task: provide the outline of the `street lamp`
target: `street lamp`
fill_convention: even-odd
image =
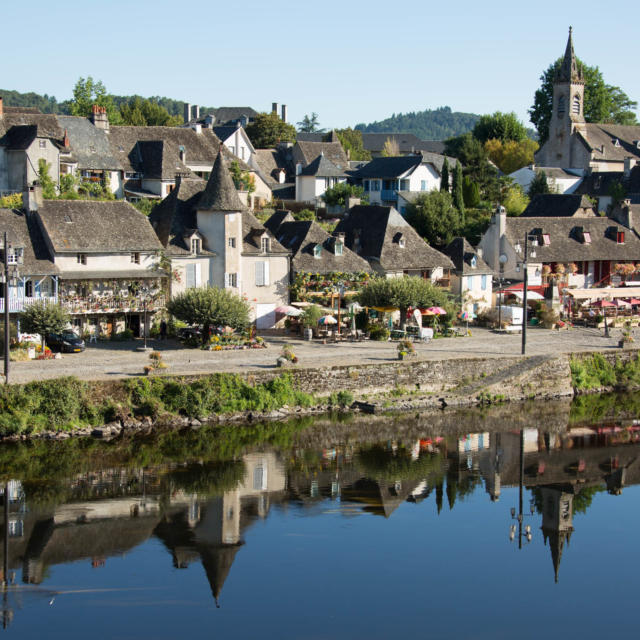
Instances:
[[[339,337],[341,334],[341,315],[340,317],[341,311],[341,299],[344,295],[345,288],[343,282],[339,282],[334,290],[338,292],[338,305],[337,310],[338,318],[337,333]]]
[[[4,366],[5,384],[9,383],[9,366],[10,356],[9,352],[10,344],[10,333],[9,290],[10,284],[15,286],[19,275],[18,264],[22,262],[22,255],[12,255],[12,263],[10,269],[9,262],[9,252],[11,246],[8,242],[6,230],[3,235],[3,269],[0,275],[0,280],[3,284],[4,306]]]
[[[521,354],[525,356],[526,350],[526,338],[527,316],[527,302],[528,280],[528,261],[529,257],[535,258],[536,256],[535,248],[531,249],[531,253],[529,256],[528,243],[531,240],[533,245],[537,238],[534,234],[525,233],[524,240],[524,250],[523,259],[521,265],[524,269],[523,292],[523,307],[522,330],[522,339]],[[516,250],[519,251],[519,243],[516,247]]]
[[[140,351],[148,351],[149,349],[147,346],[147,303],[150,290],[149,286],[141,286],[138,290],[139,295],[142,299],[143,303],[143,332],[144,346],[136,350]]]
[[[502,295],[502,283],[503,279],[504,267],[508,260],[508,257],[504,254],[500,254],[499,259],[499,282],[498,301],[499,311],[498,326],[498,330],[501,330],[502,326],[501,317]]]
[[[519,508],[517,513],[514,507],[511,508],[511,516],[512,520],[517,520],[518,524],[518,548],[522,549],[523,527],[523,521],[524,517],[533,516],[535,513],[535,507],[532,499],[530,503],[530,514],[523,514],[523,495],[524,473],[524,432],[521,428],[520,433],[520,463],[519,486]],[[528,544],[532,540],[531,527],[527,524],[524,528],[524,536]],[[509,537],[510,541],[514,541],[517,526],[513,523],[510,527]]]

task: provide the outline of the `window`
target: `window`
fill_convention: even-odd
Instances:
[[[22,263],[23,259],[23,248],[14,248],[13,249],[9,248],[9,251],[7,256],[7,260],[9,264],[18,264]]]
[[[617,243],[620,244],[624,244],[625,240],[625,232],[623,231],[618,231],[617,234]]]
[[[572,112],[575,116],[580,114],[580,96],[577,94],[575,94],[572,101]]]
[[[39,140],[39,148],[46,148],[46,140]]]
[[[340,240],[336,240],[334,246],[334,252],[336,256],[342,256],[343,254],[343,242]]]
[[[269,277],[269,263],[266,261],[260,261],[256,262],[255,273],[255,282],[256,286],[267,286],[270,284]]]
[[[398,242],[400,248],[405,248],[406,244],[404,237],[401,237]]]
[[[477,266],[477,260],[476,256],[472,256],[470,263],[470,266],[475,269]]]
[[[322,247],[320,244],[316,244],[313,250],[314,258],[319,259],[321,256],[322,251]]]
[[[482,275],[481,278],[481,288],[482,290],[486,290],[487,288],[487,275]]]
[[[234,237],[229,237],[228,240],[228,247],[231,248],[236,248],[236,238]]]
[[[550,235],[548,234],[543,234],[542,236],[542,240],[543,240],[542,244],[546,246],[550,245]]]
[[[201,240],[198,238],[192,238],[191,241],[191,253],[195,255],[199,254],[201,250]]]
[[[266,476],[264,468],[262,466],[258,466],[254,468],[253,479],[253,490],[266,490]]]
[[[87,254],[82,253],[78,253],[77,256],[77,263],[79,264],[86,265],[87,263]]]
[[[427,190],[426,189],[426,180],[421,180],[421,186],[420,190],[423,191]]]
[[[591,242],[590,232],[585,232],[587,231],[583,232],[583,242],[586,244],[590,244]]]
[[[140,174],[136,172],[125,172],[125,179],[138,179],[140,178]]]
[[[264,253],[268,253],[270,250],[270,239],[267,237],[262,237],[261,240],[261,252]]]
[[[565,106],[565,97],[564,95],[560,95],[558,99],[557,114],[559,118],[562,118],[564,115],[566,107]]]
[[[131,263],[138,264],[140,264],[140,253],[136,252],[132,252],[134,253],[131,253]]]
[[[230,287],[237,288],[238,284],[237,283],[237,273],[229,273],[228,276],[228,286]]]
[[[466,281],[467,279],[467,283],[466,287],[468,290],[472,290],[473,288],[473,276],[467,276]]]
[[[231,145],[229,147],[230,152],[235,155],[236,151],[235,150],[235,146]]]
[[[369,180],[364,180],[363,183],[363,187],[365,192],[368,192],[370,189],[370,184]]]
[[[410,188],[410,183],[409,179],[402,179],[400,182],[400,190],[404,191],[408,191]]]
[[[30,279],[25,282],[24,292],[24,296],[28,298],[33,297],[33,283]]]
[[[185,268],[186,274],[186,288],[192,288],[200,286],[201,282],[201,264],[187,264]]]
[[[380,181],[378,180],[371,180],[371,191],[380,191]]]

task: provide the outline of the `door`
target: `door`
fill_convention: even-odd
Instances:
[[[256,304],[256,326],[258,330],[263,329],[271,329],[275,324],[275,304]]]

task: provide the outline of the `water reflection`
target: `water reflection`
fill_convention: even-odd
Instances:
[[[462,510],[468,497],[485,493],[487,506],[499,502],[506,488],[518,488],[517,505],[511,492],[504,517],[505,545],[548,545],[555,582],[559,580],[561,559],[574,530],[574,513],[586,513],[598,491],[620,497],[625,487],[640,484],[640,428],[632,419],[585,424],[555,424],[543,427],[499,413],[484,419],[485,430],[465,434],[432,420],[401,423],[398,418],[378,424],[353,422],[341,427],[329,419],[305,430],[294,427],[280,447],[264,439],[255,451],[245,442],[228,457],[228,443],[200,445],[197,457],[166,455],[176,445],[161,441],[166,453],[147,465],[113,463],[125,453],[118,444],[108,445],[85,469],[64,476],[76,467],[62,458],[67,454],[79,460],[75,446],[57,446],[55,454],[61,475],[20,474],[16,467],[0,491],[4,505],[3,550],[3,626],[10,624],[17,608],[28,605],[29,594],[54,601],[60,590],[47,589],[51,567],[84,561],[97,571],[152,538],[161,542],[174,569],[184,570],[196,563],[202,564],[216,607],[221,605],[224,586],[243,547],[248,529],[256,522],[267,519],[274,505],[322,515],[322,510],[336,510],[346,518],[368,514],[389,519],[407,502],[438,517],[444,508]],[[145,459],[158,443],[148,441],[134,447]],[[33,467],[42,470],[47,454],[42,444],[30,450],[33,456],[46,456]],[[205,429],[196,437],[215,441],[220,435]],[[519,428],[504,430],[505,419]],[[14,456],[24,460],[24,452],[17,447]],[[131,455],[131,444],[126,444],[126,455]]]

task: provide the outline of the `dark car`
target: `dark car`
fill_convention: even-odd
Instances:
[[[81,352],[85,350],[85,342],[78,335],[70,331],[65,331],[61,333],[51,333],[46,336],[46,344],[52,351],[69,352],[67,353],[77,352]]]
[[[198,326],[188,326],[179,329],[177,333],[178,338],[182,340],[193,338],[201,338],[202,334],[202,329]]]

